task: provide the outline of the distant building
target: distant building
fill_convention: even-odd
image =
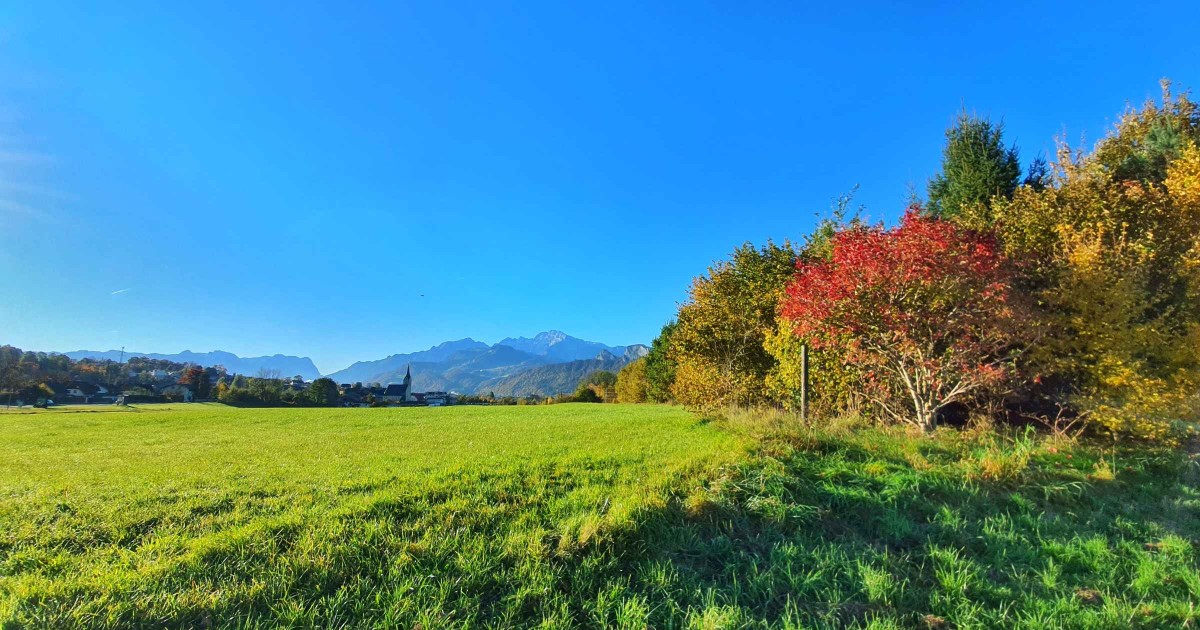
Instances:
[[[116,398],[109,389],[116,387],[111,385],[97,384],[82,382],[74,382],[65,384],[55,384],[51,386],[55,393],[55,397],[63,402],[82,403],[107,402]]]
[[[98,387],[87,383],[72,383],[64,387],[61,395],[79,398],[87,398],[98,393]]]
[[[181,398],[185,402],[192,402],[193,398],[193,393],[191,388],[182,384],[174,384],[159,388],[159,394],[165,396]]]
[[[456,395],[442,391],[435,391],[433,392],[425,392],[423,396],[424,402],[429,406],[445,406],[454,404],[456,401]]]
[[[384,402],[395,403],[413,402],[411,383],[412,385],[411,366],[406,369],[406,374],[402,382],[398,384],[394,383],[388,384],[381,397]]]

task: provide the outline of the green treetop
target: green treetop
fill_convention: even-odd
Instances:
[[[928,212],[934,216],[960,220],[975,227],[991,224],[990,201],[996,197],[1010,198],[1020,183],[1021,171],[1016,146],[1005,147],[1003,143],[1003,125],[964,112],[960,113],[955,123],[946,133],[947,142],[943,152],[941,170],[930,182],[928,188]]]

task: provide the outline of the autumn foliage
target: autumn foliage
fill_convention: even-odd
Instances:
[[[1162,100],[1127,110],[1110,134],[1089,151],[1061,144],[1053,161],[1036,158],[1020,182],[1017,149],[1003,145],[1000,125],[964,116],[950,132],[940,174],[931,182],[928,208],[912,207],[896,226],[870,225],[848,211],[847,196],[799,247],[744,245],[696,279],[676,321],[655,343],[650,381],[677,402],[707,410],[739,405],[796,408],[802,388],[818,417],[849,414],[931,428],[953,406],[970,413],[1045,423],[1053,429],[1082,426],[1105,437],[1180,445],[1194,439],[1200,424],[1200,106],[1164,83]],[[807,381],[802,375],[801,356],[808,356]]]
[[[890,417],[931,430],[939,411],[950,403],[966,400],[975,393],[1003,386],[1010,375],[1020,330],[1009,267],[991,237],[966,230],[946,221],[922,217],[916,209],[910,210],[896,228],[862,227],[841,232],[834,239],[831,260],[800,263],[781,308],[781,315],[790,322],[795,333],[816,349],[844,347],[847,360],[865,372],[864,393]]]
[[[995,229],[1006,251],[1013,257],[1032,262],[1022,283],[1036,302],[1045,333],[1026,363],[1055,387],[1038,393],[1085,417],[1092,428],[1120,437],[1176,444],[1189,440],[1200,404],[1200,248],[1200,112],[1186,95],[1173,96],[1165,84],[1163,100],[1126,113],[1113,131],[1090,154],[1060,146],[1053,185],[1044,190],[1020,189],[1009,202],[997,204]]]
[[[765,347],[765,339],[775,329],[778,304],[793,273],[798,251],[791,242],[779,243],[769,242],[761,248],[746,244],[736,249],[730,260],[715,263],[706,274],[695,279],[691,288],[688,301],[679,308],[677,325],[672,328],[668,357],[673,365],[673,381],[669,390],[675,400],[691,407],[709,410],[731,405],[752,405],[764,402],[766,395],[766,378],[775,361]]]

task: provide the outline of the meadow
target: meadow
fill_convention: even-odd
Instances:
[[[238,409],[217,405],[184,405],[0,415],[0,458],[0,617],[14,627],[97,627],[225,625],[312,625],[402,624],[441,627],[477,619],[514,622],[536,611],[569,607],[558,587],[570,574],[562,559],[592,542],[602,530],[619,528],[661,503],[664,490],[735,455],[739,441],[679,410],[662,407],[468,407],[393,409]]]
[[[244,409],[200,404],[99,410],[0,413],[0,625],[6,628],[79,627],[495,627],[754,628],[1187,627],[1200,623],[1200,465],[1193,454],[1099,443],[1065,443],[1026,432],[941,430],[929,437],[843,423],[818,429],[801,427],[787,418],[748,414],[713,421],[665,405],[585,405],[384,409]]]

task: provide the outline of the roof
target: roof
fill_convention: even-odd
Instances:
[[[78,389],[85,395],[93,395],[100,391],[98,387],[90,383],[72,382],[66,385],[56,384],[52,387],[59,395],[64,395],[68,389]]]
[[[407,386],[403,384],[389,384],[383,394],[385,396],[407,396]]]

